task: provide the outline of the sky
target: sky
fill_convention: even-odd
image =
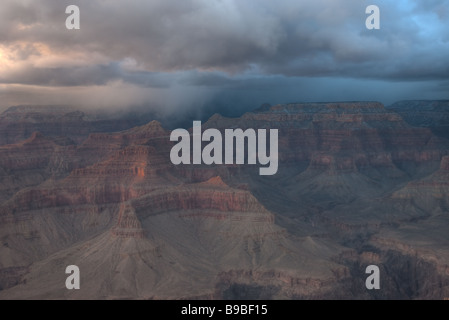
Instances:
[[[263,103],[271,104],[314,101],[380,101],[387,105],[399,100],[418,99],[449,99],[449,1],[443,0],[181,0],[2,0],[0,4],[0,108],[26,104],[69,104],[85,108],[100,108],[110,110],[124,110],[134,108],[153,110],[161,115],[172,116],[198,115],[219,112],[226,114],[238,113],[256,108]],[[77,5],[81,11],[80,30],[67,30],[65,8],[70,5]],[[380,9],[380,30],[368,30],[365,26],[367,5],[377,5]]]

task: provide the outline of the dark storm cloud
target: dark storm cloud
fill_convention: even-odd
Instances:
[[[226,1],[211,0],[129,1],[93,1],[89,0],[65,1],[42,0],[38,1],[17,1],[7,0],[2,2],[1,19],[1,40],[6,43],[20,40],[46,43],[50,48],[64,52],[82,51],[99,53],[116,62],[129,56],[139,62],[143,68],[153,71],[165,71],[199,69],[241,72],[256,64],[263,73],[276,73],[299,76],[319,76],[324,75],[379,78],[386,77],[402,78],[443,77],[448,70],[440,66],[449,65],[447,34],[447,22],[441,18],[447,15],[447,4],[443,1],[402,1],[379,4],[382,10],[382,27],[380,31],[367,31],[364,24],[366,2],[349,0],[334,1],[330,0],[303,1],[295,0],[274,1],[268,0]],[[65,7],[70,4],[77,4],[81,8],[82,26],[80,31],[71,32],[64,29]]]
[[[378,99],[387,101],[394,96],[394,90],[405,95],[416,90],[416,84],[403,85],[404,82],[429,83],[432,92],[448,93],[447,86],[437,82],[447,80],[449,72],[449,4],[444,0],[361,1],[355,0],[242,0],[107,0],[3,0],[0,6],[0,55],[6,62],[1,66],[0,83],[58,88],[62,93],[70,87],[106,87],[111,92],[124,92],[133,103],[143,104],[157,97],[159,104],[183,105],[188,97],[192,100],[187,104],[202,106],[219,97],[238,96],[243,92],[256,104],[261,99],[277,102],[287,96],[308,99],[313,91],[317,100],[364,96],[343,88],[341,84],[353,86],[359,80],[367,86],[367,90],[359,89],[367,98],[379,93]],[[73,3],[81,8],[81,30],[71,31],[65,29],[65,8]],[[365,8],[370,4],[377,4],[381,10],[381,29],[373,31],[365,29]],[[391,95],[383,97],[382,93],[387,86],[392,88]],[[153,89],[149,96],[143,89]],[[381,81],[387,81],[388,85],[382,85]]]

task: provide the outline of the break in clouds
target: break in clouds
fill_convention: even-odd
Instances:
[[[3,107],[13,104],[51,104],[72,103],[92,107],[110,107],[143,106],[160,109],[168,114],[182,110],[253,108],[264,102],[278,103],[299,101],[350,100],[379,100],[386,103],[401,99],[447,98],[449,66],[449,4],[444,0],[404,0],[398,1],[370,0],[279,0],[149,0],[72,0],[68,1],[38,0],[3,0],[0,6],[0,97]],[[72,3],[80,7],[81,13],[81,30],[65,29],[65,8]],[[365,8],[371,4],[379,5],[381,13],[381,30],[365,29]]]

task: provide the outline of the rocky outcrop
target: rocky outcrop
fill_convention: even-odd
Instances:
[[[112,228],[111,232],[113,236],[123,238],[135,238],[142,239],[145,237],[145,233],[140,222],[133,209],[133,208],[125,205],[121,205],[119,213],[117,220],[117,224]]]
[[[203,127],[224,128],[275,128],[280,130],[279,137],[280,158],[283,166],[293,165],[298,162],[304,161],[312,162],[313,167],[321,156],[326,163],[326,157],[345,158],[358,166],[391,166],[395,164],[404,162],[423,163],[440,160],[449,146],[448,142],[437,138],[433,135],[430,129],[413,127],[408,124],[396,113],[385,108],[382,104],[374,102],[358,103],[337,103],[319,104],[309,103],[299,104],[277,105],[263,111],[248,113],[237,119],[226,118],[218,115],[213,116]]]
[[[217,293],[221,299],[241,300],[274,299],[301,299],[314,297],[325,296],[337,286],[339,282],[349,277],[349,269],[343,267],[333,270],[333,276],[326,279],[315,278],[311,277],[304,277],[297,273],[292,273],[275,270],[233,270],[219,274],[219,281],[217,285]]]
[[[0,269],[0,291],[17,285],[22,282],[21,281],[22,277],[27,273],[28,273],[30,268],[17,266],[15,267],[4,268]]]
[[[408,123],[414,126],[433,128],[442,125],[448,125],[449,121],[448,112],[449,100],[409,100],[405,101],[400,101],[388,106],[388,109],[400,114],[403,119]]]
[[[416,205],[431,214],[438,212],[446,212],[449,207],[449,157],[446,156],[442,158],[439,170],[426,177],[410,182],[404,187],[392,194],[392,198],[401,202],[404,203]]]
[[[429,128],[437,135],[445,138],[449,138],[449,100],[411,100],[409,101],[403,101],[397,102],[388,107],[388,109],[400,114],[406,122],[414,126]]]
[[[29,137],[32,133],[37,131],[41,132],[46,136],[54,138],[61,137],[68,137],[77,143],[82,142],[90,133],[97,132],[113,132],[128,129],[145,122],[146,117],[140,117],[123,119],[109,116],[105,114],[93,113],[78,110],[74,107],[62,106],[15,106],[9,108],[0,115],[0,145],[16,143]]]
[[[50,139],[44,137],[41,133],[35,132],[26,140],[14,145],[0,146],[0,203],[8,199],[16,192],[27,187],[36,186],[51,177],[53,169],[52,162],[53,156],[59,149],[63,148]]]

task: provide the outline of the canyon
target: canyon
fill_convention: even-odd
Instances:
[[[449,124],[444,112],[445,101],[405,101],[386,107],[377,102],[302,103],[263,106],[234,119],[215,114],[202,124],[203,129],[215,129],[224,134],[228,128],[278,130],[278,172],[271,176],[260,176],[258,166],[232,164],[172,164],[169,154],[176,142],[170,140],[171,131],[156,121],[137,123],[128,119],[96,120],[80,111],[61,108],[11,107],[0,116],[0,299],[443,299],[449,296],[449,138],[445,129]],[[70,265],[78,265],[81,275],[81,290],[67,290],[65,268]],[[367,265],[380,266],[381,290],[366,290]]]

